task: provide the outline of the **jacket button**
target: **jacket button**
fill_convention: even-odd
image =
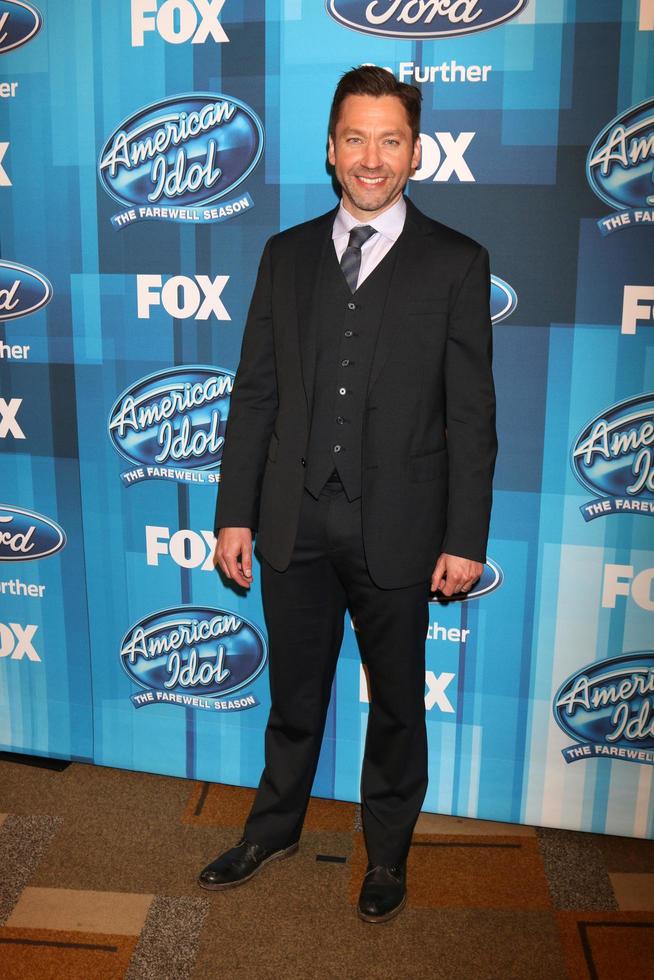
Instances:
[[[304,457],[301,457],[300,460],[301,464],[303,467],[306,466],[306,462]]]

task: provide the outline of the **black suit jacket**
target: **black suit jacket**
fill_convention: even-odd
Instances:
[[[397,256],[370,371],[363,425],[362,456],[362,520],[365,551],[371,577],[382,588],[400,588],[429,578],[440,551],[484,562],[491,508],[493,471],[497,452],[487,251],[473,240],[423,215],[408,199],[405,227],[395,245]],[[313,389],[315,334],[312,306],[321,254],[330,244],[335,210],[273,236],[265,245],[246,324],[225,435],[215,527],[249,527],[257,531],[258,552],[278,571],[287,568],[295,540],[303,491]]]

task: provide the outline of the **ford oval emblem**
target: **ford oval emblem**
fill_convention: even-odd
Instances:
[[[513,288],[507,282],[491,274],[490,308],[491,312],[491,319],[494,324],[499,322],[507,318],[514,312],[517,307],[517,296]]]
[[[51,284],[43,275],[28,267],[15,263],[2,260],[0,264],[0,321],[9,320],[28,315],[41,309],[49,303],[53,293]]]
[[[49,518],[35,512],[6,504],[0,504],[0,561],[31,561],[51,556],[64,548],[67,541],[65,533],[59,525]]]
[[[209,698],[226,696],[252,683],[262,671],[267,661],[267,650],[263,635],[257,627],[240,615],[218,608],[198,606],[178,606],[156,612],[140,620],[128,630],[121,643],[120,658],[123,668],[132,681],[149,690]]]
[[[498,26],[517,16],[527,6],[528,0],[458,0],[451,2],[420,0],[326,0],[327,12],[338,22],[344,26],[363,33],[398,38],[443,38],[474,33]]]
[[[37,8],[23,0],[0,0],[0,54],[4,54],[16,49],[29,42],[40,30],[43,22],[42,17]]]

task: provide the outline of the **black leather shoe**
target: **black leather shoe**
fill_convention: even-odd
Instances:
[[[249,841],[245,838],[241,838],[237,845],[220,855],[201,872],[198,878],[198,883],[201,887],[211,890],[233,887],[245,883],[263,868],[266,864],[274,859],[288,857],[295,853],[299,846],[297,842],[285,849],[277,850],[267,850],[263,846]]]
[[[359,918],[367,922],[378,923],[385,922],[397,915],[404,907],[406,903],[406,862],[399,865],[389,867],[368,865],[368,869],[364,878],[359,898],[357,911]]]

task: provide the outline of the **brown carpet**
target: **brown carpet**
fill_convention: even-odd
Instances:
[[[253,796],[252,790],[80,764],[51,763],[0,753],[0,974],[1,980],[173,980],[236,977],[251,980],[307,980],[332,977],[341,980],[441,980],[622,980],[651,976],[654,957],[654,842],[423,814],[416,828],[409,861],[407,908],[385,926],[359,922],[355,906],[366,861],[357,805],[312,798],[298,854],[272,865],[247,885],[219,894],[197,887],[196,874],[223,849],[236,842]]]

